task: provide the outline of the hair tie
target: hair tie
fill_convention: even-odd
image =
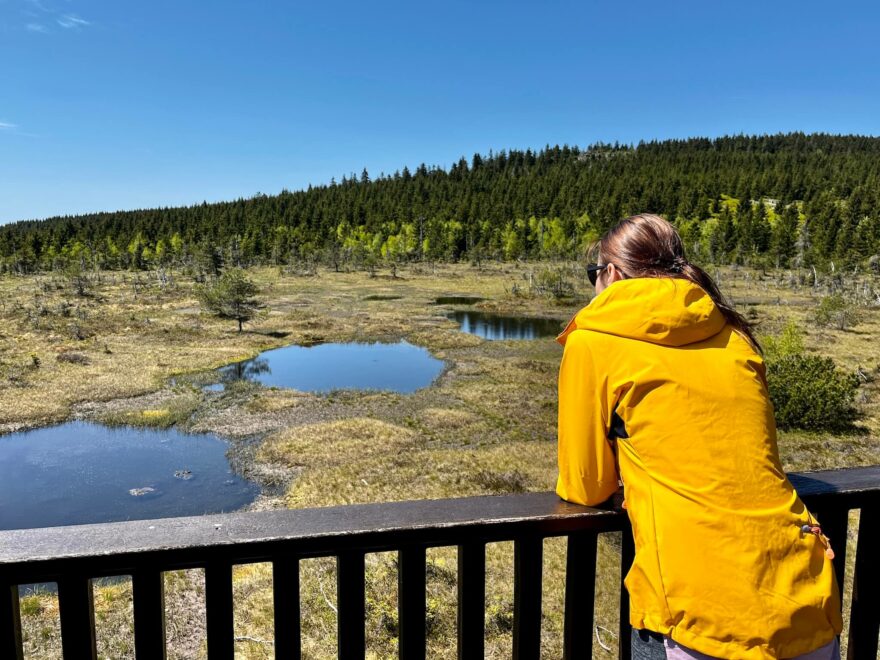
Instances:
[[[673,258],[673,259],[669,267],[669,271],[677,273],[681,273],[683,269],[688,263],[684,257],[677,256]]]

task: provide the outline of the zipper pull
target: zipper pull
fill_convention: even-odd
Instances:
[[[813,533],[820,541],[825,548],[824,555],[830,560],[834,560],[835,554],[831,546],[830,539],[822,533],[820,525],[803,524],[800,529],[802,534]]]

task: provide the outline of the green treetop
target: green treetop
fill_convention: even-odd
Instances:
[[[261,305],[260,301],[255,297],[258,292],[258,287],[239,269],[231,269],[224,272],[214,284],[202,287],[199,291],[199,298],[202,305],[205,310],[221,318],[233,319],[238,322],[238,331],[242,332],[243,322],[253,319]]]

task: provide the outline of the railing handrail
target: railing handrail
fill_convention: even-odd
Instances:
[[[522,533],[556,536],[578,531],[606,532],[619,530],[625,522],[622,512],[572,504],[560,500],[555,494],[549,492],[349,505],[292,510],[248,512],[83,525],[0,531],[0,576],[39,581],[56,572],[62,564],[83,564],[82,569],[96,576],[120,574],[146,562],[146,556],[165,570],[204,563],[206,559],[221,558],[244,562],[268,560],[295,544],[299,557],[336,554],[352,546],[370,552],[412,544],[455,545],[467,540],[489,541],[511,539]],[[855,509],[870,501],[880,501],[880,465],[865,467],[789,474],[790,479],[808,506],[818,507],[832,497],[836,505]]]
[[[224,559],[242,563],[272,560],[282,552],[294,552],[300,557],[335,555],[352,547],[369,553],[411,545],[456,545],[466,541],[491,541],[511,539],[523,534],[555,536],[582,530],[599,532],[618,531],[626,521],[621,511],[580,506],[560,500],[553,492],[349,505],[303,509],[250,512],[0,531],[0,576],[41,582],[76,563],[77,570],[96,576],[122,574],[148,562],[167,570],[185,568],[214,559]]]

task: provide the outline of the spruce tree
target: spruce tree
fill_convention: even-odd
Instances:
[[[792,204],[786,207],[778,217],[772,236],[772,253],[779,267],[787,267],[791,265],[791,260],[795,256],[798,233],[798,215],[796,207]]]
[[[260,301],[255,297],[258,292],[258,288],[245,274],[241,269],[236,268],[225,271],[217,281],[212,284],[201,287],[198,291],[199,300],[205,310],[221,318],[236,320],[238,324],[238,333],[242,332],[244,322],[253,319],[261,305]]]

